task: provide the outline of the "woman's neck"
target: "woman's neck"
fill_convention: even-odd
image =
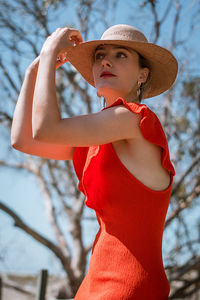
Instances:
[[[126,102],[130,102],[140,104],[140,101],[139,100],[134,98],[135,97],[128,97],[116,96],[118,97],[108,98],[110,99],[104,98],[104,102],[106,105],[106,107],[111,105],[119,98],[123,98]]]

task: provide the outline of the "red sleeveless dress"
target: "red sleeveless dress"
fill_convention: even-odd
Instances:
[[[165,190],[156,191],[149,188],[132,175],[119,159],[111,143],[98,146],[82,147],[76,147],[73,158],[74,169],[79,180],[78,188],[86,197],[85,204],[96,212],[97,219],[100,227],[94,241],[88,271],[75,296],[74,300],[164,300],[168,299],[170,287],[163,265],[162,254],[162,240],[165,220],[168,208],[175,171],[170,159],[167,140],[159,119],[145,104],[129,103],[122,98],[118,98],[113,104],[102,109],[107,109],[112,106],[124,104],[132,113],[141,114],[140,128],[143,136],[149,141],[162,147],[162,164],[164,168],[170,171],[170,185]]]

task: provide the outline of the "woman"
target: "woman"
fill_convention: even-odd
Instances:
[[[15,110],[12,127],[12,146],[21,151],[31,154],[53,159],[73,160],[74,167],[79,181],[78,187],[86,197],[85,205],[95,210],[100,227],[94,242],[88,271],[75,296],[75,300],[93,299],[109,300],[142,299],[163,300],[168,298],[170,287],[164,270],[162,258],[162,238],[165,219],[169,203],[175,171],[171,162],[166,137],[158,118],[146,105],[140,103],[141,99],[155,96],[169,89],[174,82],[177,74],[177,61],[168,50],[148,42],[145,36],[137,29],[128,25],[116,25],[107,29],[98,41],[83,42],[80,32],[72,28],[58,28],[44,43],[40,55],[28,68]],[[62,119],[56,97],[55,80],[55,69],[69,60],[88,82],[95,87],[98,96],[103,96],[107,105],[98,113]]]

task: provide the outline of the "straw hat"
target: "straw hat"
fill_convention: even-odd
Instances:
[[[164,48],[148,42],[148,41],[142,32],[138,29],[132,26],[123,24],[115,25],[107,29],[103,34],[100,40],[95,40],[82,43],[74,47],[67,48],[67,58],[72,65],[76,68],[88,83],[95,87],[92,70],[92,66],[94,61],[94,51],[98,45],[106,44],[119,45],[131,48],[143,56],[148,61],[150,68],[150,79],[143,93],[143,99],[153,97],[162,93],[171,87],[176,78],[178,70],[178,65],[177,61],[170,51]]]

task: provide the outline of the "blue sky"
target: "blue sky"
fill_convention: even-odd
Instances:
[[[0,211],[0,243],[1,247],[6,254],[6,261],[0,261],[0,271],[16,272],[23,273],[38,273],[40,269],[47,268],[51,272],[60,272],[61,269],[59,264],[52,254],[42,246],[30,238],[19,229],[13,227],[13,223],[10,217]],[[4,202],[15,210],[23,219],[27,223],[46,236],[52,239],[52,231],[46,221],[44,205],[41,199],[42,195],[33,176],[24,172],[19,172],[1,167],[0,170],[0,180],[1,184],[0,195],[0,200]],[[109,26],[121,23],[134,25],[143,31],[148,39],[152,40],[152,28],[147,11],[142,19],[137,15],[133,16],[134,5],[132,1],[119,1],[116,17],[114,19],[111,10],[109,13]],[[192,58],[196,53],[190,49],[199,48],[200,44],[198,34],[200,28],[196,28],[191,36],[188,44],[188,48],[183,51],[188,51],[191,58],[191,66],[192,74],[199,74],[198,68],[200,61],[192,60]],[[68,6],[67,13],[61,8],[59,16],[52,24],[52,32],[58,27],[64,26],[65,22],[74,23],[76,20],[74,15],[73,6]],[[179,36],[183,38],[188,35],[188,24],[189,16],[194,13],[194,9],[193,5],[197,1],[181,1],[185,4],[183,13],[185,20],[178,32]],[[9,132],[1,129],[0,132],[2,139],[2,144],[0,152],[1,158],[5,153],[11,157],[16,154],[16,150],[10,148],[9,153],[7,151],[8,143],[4,140],[10,140]],[[97,222],[93,222],[91,227],[89,222],[84,222],[84,234],[86,242],[92,241],[96,233],[98,226]],[[171,29],[171,23],[172,11],[162,32],[158,44],[168,46],[168,41],[164,38]],[[88,39],[99,39],[104,30],[104,27],[100,24]],[[166,246],[170,237],[170,233],[166,232],[163,245]],[[163,4],[160,7],[160,14],[161,16],[166,1],[158,1]],[[181,58],[183,49],[180,47],[177,51],[177,55]],[[94,215],[91,209],[87,208],[89,214]],[[31,63],[27,61],[27,65],[24,62],[24,69]],[[133,5],[132,12],[129,8],[129,4]],[[158,96],[158,102],[161,106],[161,101]],[[88,235],[88,228],[90,227],[90,235]],[[191,222],[195,218],[191,217]],[[136,4],[139,1],[134,1]],[[24,155],[19,153],[18,155]]]

